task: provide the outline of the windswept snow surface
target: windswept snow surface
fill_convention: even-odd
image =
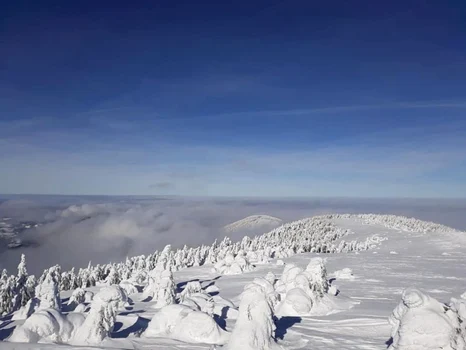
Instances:
[[[336,226],[341,234],[334,243],[336,247],[343,238],[347,242],[369,242],[372,249],[347,253],[306,253],[276,257],[267,264],[257,264],[252,271],[234,275],[223,275],[212,270],[212,264],[187,268],[174,272],[178,297],[189,281],[198,281],[204,292],[210,292],[214,305],[214,319],[220,327],[233,335],[242,293],[245,287],[257,278],[264,278],[270,271],[279,279],[285,267],[275,263],[279,259],[288,264],[294,264],[304,270],[312,258],[319,257],[324,259],[330,285],[329,291],[336,292],[332,299],[339,301],[322,316],[285,316],[277,319],[276,324],[274,349],[353,350],[387,349],[390,342],[392,327],[387,320],[399,303],[403,292],[407,288],[415,288],[443,303],[449,303],[452,297],[457,298],[466,291],[466,233],[440,225],[402,217],[370,215],[328,215],[321,218]],[[143,292],[131,295],[131,304],[118,311],[114,328],[110,338],[106,338],[97,348],[143,349],[213,349],[211,344],[189,344],[171,338],[139,336],[159,310],[152,307],[157,301],[144,299]],[[74,348],[69,345],[12,343],[0,343],[0,349],[61,349]],[[5,340],[24,320],[12,321],[7,316],[0,326],[0,337]],[[306,228],[306,220],[288,224],[273,231],[294,230],[296,235],[301,235]],[[101,285],[85,289],[96,292],[105,286]],[[62,292],[62,299],[71,296],[72,291]],[[270,232],[266,237],[276,237]],[[433,347],[425,350],[437,349]]]

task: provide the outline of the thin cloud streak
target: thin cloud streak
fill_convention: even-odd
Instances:
[[[203,118],[228,117],[242,117],[246,116],[251,117],[280,116],[301,116],[311,114],[327,113],[330,114],[338,113],[384,109],[417,109],[440,108],[457,108],[461,109],[466,108],[466,102],[450,102],[440,101],[431,103],[420,101],[418,102],[400,102],[381,104],[371,104],[353,105],[339,106],[323,107],[303,109],[273,110],[264,110],[245,112],[215,114],[203,116]]]

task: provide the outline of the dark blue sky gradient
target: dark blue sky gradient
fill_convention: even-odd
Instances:
[[[103,193],[93,179],[94,164],[107,176],[105,193],[152,193],[152,182],[167,182],[173,172],[190,178],[193,167],[202,184],[195,192],[185,180],[176,179],[170,191],[177,194],[255,194],[253,182],[269,183],[256,195],[315,195],[404,195],[409,187],[411,195],[453,196],[466,187],[463,180],[452,180],[465,164],[461,154],[466,128],[466,1],[291,1],[238,1],[234,3],[179,1],[88,1],[15,1],[2,3],[0,35],[0,136],[4,151],[1,160],[10,167],[32,173],[37,169],[29,157],[44,166],[40,179],[23,178],[0,182],[0,192]],[[393,175],[397,160],[415,156],[413,152],[420,152],[424,163],[435,163],[399,186],[395,176],[378,179],[372,171],[362,170],[356,177],[348,175],[345,185],[328,167],[326,175],[313,173],[314,166],[295,166],[292,172],[268,179],[271,175],[249,172],[284,157],[289,161],[300,152],[313,159],[308,164],[322,164],[322,156],[339,165],[350,158],[353,165],[388,157],[385,174]],[[81,174],[75,191],[58,170],[65,161],[79,157],[73,165]],[[124,188],[112,177],[118,167],[128,165],[139,174],[127,173]],[[286,189],[298,177],[302,189],[325,179],[318,191]],[[228,187],[232,176],[247,182],[242,193]],[[224,173],[239,156],[242,169]],[[439,153],[454,157],[449,164],[438,163]],[[367,179],[374,181],[373,190],[358,190]],[[328,189],[337,181],[341,192]],[[267,159],[266,164],[257,165],[259,159]],[[139,180],[149,173],[152,180]],[[380,184],[393,188],[387,193]],[[131,179],[142,184],[135,188]],[[401,161],[404,167],[413,161]]]

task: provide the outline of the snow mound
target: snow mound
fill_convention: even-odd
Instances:
[[[213,318],[203,312],[195,310],[188,306],[176,304],[172,304],[164,307],[155,313],[146,330],[141,336],[149,338],[156,337],[161,337],[173,339],[188,343],[199,343],[217,345],[222,345],[226,343],[229,337],[228,333],[220,328]]]
[[[225,232],[251,231],[264,230],[264,232],[270,230],[279,226],[283,223],[281,219],[272,216],[266,215],[253,215],[229,224],[224,227]]]

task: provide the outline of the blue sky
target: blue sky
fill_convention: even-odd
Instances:
[[[3,5],[0,39],[0,193],[107,194],[165,194],[207,196],[248,196],[465,197],[466,190],[466,2],[462,1],[394,1],[383,3],[371,1],[337,1],[329,2],[292,0],[288,1],[238,1],[234,3],[178,1],[47,2],[18,1]]]

